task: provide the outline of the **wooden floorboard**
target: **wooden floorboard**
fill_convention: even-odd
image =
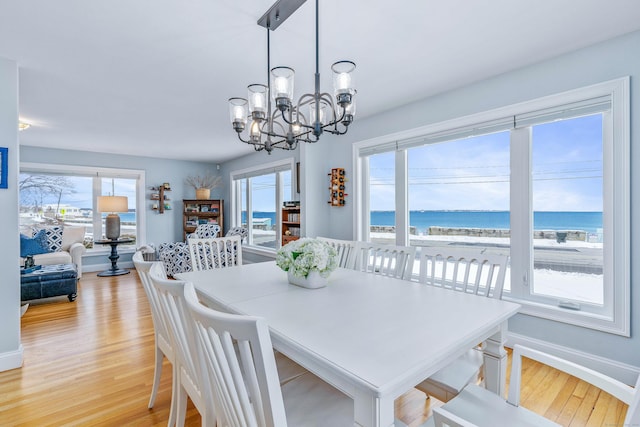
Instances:
[[[79,284],[78,299],[71,303],[64,297],[32,302],[22,321],[21,338],[24,349],[23,368],[0,372],[0,426],[165,426],[168,420],[171,391],[171,366],[165,361],[159,392],[153,409],[147,408],[153,375],[154,341],[152,320],[145,295],[136,273],[112,278],[97,277],[95,273],[85,273]],[[523,404],[565,426],[620,426],[627,408],[619,401],[573,378],[536,363],[525,361],[523,375]],[[396,401],[396,416],[411,427],[419,426],[431,413],[432,405],[442,405],[436,399],[425,399],[424,393],[412,389]],[[200,415],[189,401],[186,426],[200,426]]]

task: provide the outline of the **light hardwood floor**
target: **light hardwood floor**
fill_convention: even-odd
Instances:
[[[150,313],[145,295],[136,273],[127,275],[111,278],[98,277],[93,273],[84,274],[80,282],[77,301],[69,303],[65,297],[32,303],[22,320],[22,341],[24,348],[24,363],[22,368],[0,373],[0,426],[164,426],[168,418],[171,390],[171,366],[165,361],[160,389],[153,409],[146,409],[152,382],[154,338]],[[525,365],[522,405],[566,426],[621,426],[627,407],[599,390],[549,368],[530,362]],[[396,412],[399,418],[412,427],[421,424],[431,413],[431,405],[441,405],[437,400],[429,399],[414,389],[396,400]],[[186,426],[200,426],[200,416],[189,401]]]

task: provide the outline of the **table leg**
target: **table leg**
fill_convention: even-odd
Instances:
[[[117,261],[119,258],[117,251],[117,244],[111,242],[111,252],[109,258],[111,262],[111,268],[102,272],[98,273],[97,276],[102,277],[116,276],[120,275],[129,274],[129,270],[119,269],[117,265]]]
[[[484,373],[485,387],[489,390],[501,396],[505,395],[507,362],[507,353],[504,347],[506,341],[507,325],[507,321],[500,326],[500,331],[490,337],[485,341],[483,350],[484,356]]]
[[[368,427],[392,427],[396,426],[394,418],[394,399],[381,399],[364,393],[358,394],[357,392],[354,401],[354,406],[355,426]],[[400,427],[404,424],[398,424]]]

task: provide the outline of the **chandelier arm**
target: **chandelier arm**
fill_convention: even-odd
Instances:
[[[347,133],[349,128],[346,126],[344,126],[344,131],[340,131],[338,127],[337,122],[334,129],[325,129],[325,131],[330,133],[334,135],[343,135]]]
[[[238,132],[237,135],[240,141],[242,141],[244,143],[252,143],[250,139],[245,140],[245,139],[242,138],[241,133]]]
[[[268,137],[284,138],[284,136],[278,134],[273,131],[273,124],[272,122],[268,120],[264,120],[260,127],[258,129],[261,135],[264,135]],[[266,130],[264,129],[267,128]],[[270,128],[271,130],[268,129]]]

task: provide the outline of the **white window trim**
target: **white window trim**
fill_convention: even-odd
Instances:
[[[358,190],[354,212],[354,239],[363,240],[368,236],[368,159],[361,157],[361,152],[380,147],[380,152],[390,151],[398,142],[451,131],[460,128],[470,128],[479,123],[499,122],[513,116],[569,103],[611,95],[612,129],[603,129],[605,134],[608,130],[613,138],[613,147],[604,147],[604,175],[614,179],[605,179],[604,202],[603,217],[603,226],[613,232],[606,233],[615,243],[605,246],[604,255],[605,270],[609,269],[611,277],[604,279],[612,281],[613,303],[612,317],[596,315],[592,313],[576,312],[520,299],[516,301],[522,305],[521,313],[571,324],[624,336],[630,336],[630,102],[629,76],[475,114],[357,142],[352,145],[352,155],[354,175],[354,188]],[[512,261],[516,263],[515,270],[519,276],[524,271],[532,271],[532,266],[522,265],[524,256],[513,252],[515,246],[513,239],[521,239],[517,247],[522,249],[529,237],[512,235]],[[513,195],[515,185],[530,195],[529,185],[517,179],[511,182]],[[402,204],[396,208],[396,216],[408,216],[407,207]],[[515,275],[512,268],[512,282]],[[397,176],[403,171],[395,171]],[[519,228],[527,225],[520,223]],[[512,233],[515,228],[512,222]]]
[[[239,183],[235,181],[246,175],[250,175],[255,176],[289,170],[293,179],[295,179],[295,158],[292,157],[260,165],[232,171],[229,174],[229,193],[232,199],[231,210],[232,226],[241,226],[242,205],[240,200],[241,194]],[[278,249],[281,245],[281,208],[285,197],[280,190],[280,181],[279,174],[276,174],[276,246]],[[248,244],[243,246],[247,251],[266,256],[273,256],[277,249],[271,249],[252,245],[252,233],[249,233]],[[251,219],[251,215],[247,211],[247,228],[252,229]],[[251,197],[249,191],[247,197]],[[292,192],[293,190],[293,181],[292,183]]]
[[[20,167],[20,173],[51,173],[84,176],[96,176],[132,179],[136,179],[136,245],[139,246],[146,243],[146,217],[145,204],[146,172],[143,170],[112,168],[80,166],[76,165],[46,164],[30,162],[21,162]],[[100,246],[86,251],[90,254],[107,253],[110,249]],[[92,209],[96,211],[96,200],[94,197]],[[122,247],[122,253],[126,253],[128,248]]]

